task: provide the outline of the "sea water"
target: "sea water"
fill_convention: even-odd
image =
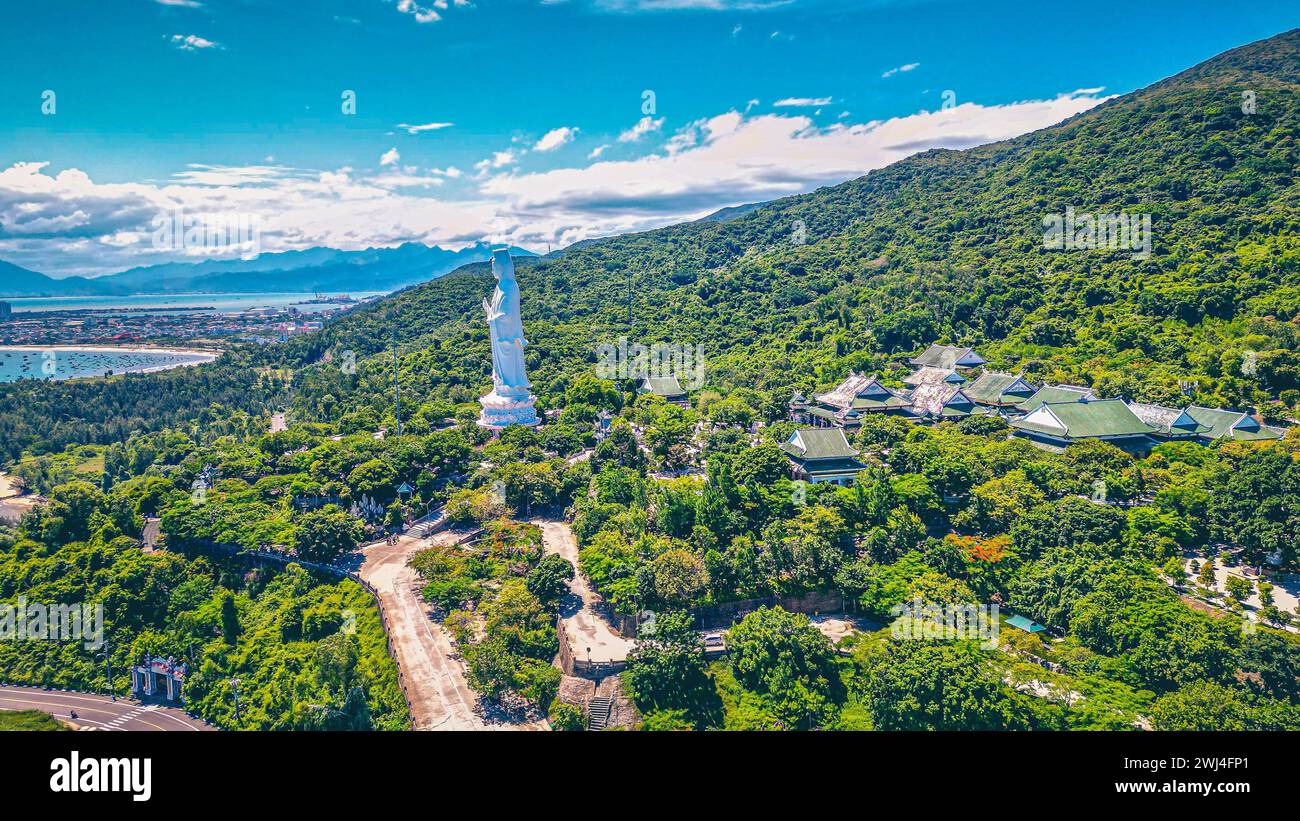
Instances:
[[[212,361],[216,355],[194,351],[158,350],[152,351],[101,349],[77,349],[54,346],[49,348],[13,347],[0,347],[0,382],[9,382],[21,379],[53,379],[57,380],[114,374],[150,372]]]

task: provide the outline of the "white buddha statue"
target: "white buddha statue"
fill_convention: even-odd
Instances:
[[[490,300],[482,300],[491,340],[493,391],[479,399],[483,409],[478,423],[486,427],[499,428],[512,424],[533,425],[538,424],[531,387],[525,372],[524,351],[528,343],[524,337],[520,312],[520,297],[512,260],[507,248],[493,250],[492,271],[498,283]]]

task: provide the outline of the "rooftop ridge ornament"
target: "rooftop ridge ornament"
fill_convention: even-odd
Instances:
[[[524,350],[528,344],[523,334],[518,283],[515,278],[514,266],[507,247],[493,250],[492,271],[498,283],[490,301],[484,298],[483,303],[491,340],[493,390],[478,400],[483,407],[478,420],[479,425],[490,429],[499,430],[513,424],[535,426],[539,423],[535,408],[535,399],[525,372]]]

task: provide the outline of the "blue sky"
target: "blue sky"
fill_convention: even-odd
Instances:
[[[149,219],[164,208],[256,214],[265,251],[324,245],[353,248],[415,240],[454,246],[482,238],[513,241],[541,251],[586,237],[656,227],[736,204],[796,193],[851,178],[930,146],[963,147],[1047,126],[1115,94],[1131,91],[1225,50],[1297,25],[1292,1],[1099,3],[1073,7],[1035,2],[945,2],[941,0],[417,0],[322,0],[289,4],[267,0],[121,0],[99,3],[49,1],[10,5],[0,43],[0,258],[54,275],[99,273],[195,255],[150,244]],[[341,111],[343,91],[356,92],[356,114]],[[45,91],[54,91],[54,113],[42,112]],[[653,113],[644,112],[646,90],[653,91]]]

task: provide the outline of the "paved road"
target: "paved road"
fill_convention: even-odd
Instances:
[[[213,728],[177,709],[155,705],[145,705],[130,699],[120,698],[115,702],[107,696],[23,687],[0,686],[0,710],[39,710],[89,729],[125,731],[205,731]],[[70,710],[76,710],[78,718],[74,720],[70,716]]]
[[[443,532],[433,535],[429,541],[410,535],[402,535],[394,546],[381,542],[363,547],[364,562],[359,572],[379,593],[388,621],[387,625],[403,675],[411,708],[413,728],[417,730],[470,730],[535,729],[540,727],[487,722],[475,711],[479,697],[467,684],[464,664],[456,655],[456,650],[447,631],[431,617],[431,609],[420,594],[421,583],[417,573],[406,564],[413,552],[433,544],[450,544],[456,540],[456,533]]]
[[[578,550],[575,537],[569,523],[537,519],[532,522],[542,528],[545,552],[561,555],[575,567],[575,577],[570,583],[570,594],[561,601],[561,612],[576,657],[585,658],[590,647],[590,659],[595,662],[624,661],[635,643],[617,634],[606,620],[593,609],[599,601],[598,595],[589,589],[585,577],[578,569]]]

